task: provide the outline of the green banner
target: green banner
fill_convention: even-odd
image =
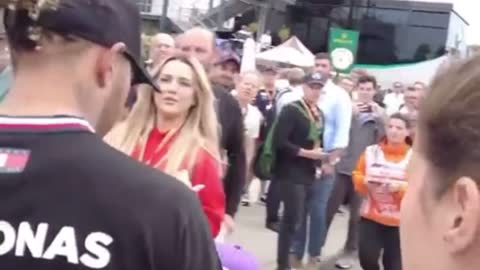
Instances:
[[[332,60],[332,64],[337,71],[343,73],[349,73],[354,66],[356,60],[356,56],[358,48],[359,36],[359,32],[345,29],[331,27],[330,29],[329,44],[329,53]]]

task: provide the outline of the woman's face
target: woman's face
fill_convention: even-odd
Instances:
[[[404,143],[406,139],[409,134],[409,130],[406,125],[405,121],[395,118],[391,118],[387,123],[386,132],[387,138],[390,143],[399,144]]]
[[[196,91],[195,86],[195,77],[193,69],[188,65],[178,60],[172,60],[165,65],[160,72],[157,82],[161,89],[161,93],[156,93],[154,97],[158,112],[166,117],[173,118],[186,115],[190,109],[195,105],[196,101],[195,95]]]

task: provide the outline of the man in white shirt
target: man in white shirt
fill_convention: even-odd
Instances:
[[[249,71],[240,74],[236,81],[236,86],[232,93],[238,101],[242,111],[245,130],[245,142],[247,161],[247,176],[245,188],[246,193],[244,197],[243,204],[248,206],[252,200],[248,192],[250,183],[253,178],[251,167],[252,160],[256,151],[257,141],[259,137],[261,124],[263,120],[263,116],[259,109],[251,104],[260,88],[261,84],[261,78],[259,74],[253,71]]]
[[[287,76],[288,81],[290,85],[286,88],[279,90],[275,99],[275,108],[277,117],[279,115],[282,108],[286,105],[293,102],[300,100],[303,96],[303,90],[302,86],[303,82],[303,78],[305,77],[305,73],[302,69],[298,68],[293,68],[288,71]]]
[[[387,113],[389,115],[393,114],[399,111],[401,106],[404,104],[404,85],[400,82],[398,81],[393,84],[393,91],[385,96],[384,101],[383,101],[386,107]]]

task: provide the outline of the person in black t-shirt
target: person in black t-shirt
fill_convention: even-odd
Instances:
[[[101,138],[113,125],[120,113],[131,84],[147,83],[159,90],[140,66],[140,17],[136,4],[127,0],[74,0],[40,1],[36,7],[27,0],[12,2],[6,14],[5,23],[11,50],[14,55],[15,76],[11,91],[0,107],[0,269],[5,270],[31,269],[40,270],[82,270],[95,269],[118,270],[156,270],[173,269],[178,270],[221,269],[210,231],[195,193],[180,182],[132,160],[104,143]]]
[[[274,129],[273,142],[275,150],[275,158],[272,173],[284,205],[284,211],[279,232],[277,258],[278,270],[299,269],[304,267],[294,262],[300,260],[293,254],[289,257],[294,235],[302,224],[306,222],[307,215],[305,211],[309,208],[310,194],[310,188],[316,177],[316,167],[319,160],[324,159],[327,155],[321,148],[321,137],[323,126],[323,114],[316,105],[328,79],[327,75],[319,73],[313,73],[305,76],[302,88],[304,92],[303,99],[286,105],[281,111]]]
[[[219,123],[221,127],[221,146],[225,156],[227,165],[226,172],[223,180],[226,199],[226,214],[224,222],[224,227],[228,232],[232,232],[235,224],[233,218],[238,209],[246,178],[246,156],[244,144],[244,128],[243,119],[240,107],[236,99],[230,93],[231,89],[226,88],[223,86],[212,82],[212,90],[216,99],[216,106]],[[215,53],[216,48],[215,39],[215,34],[209,30],[201,28],[194,28],[187,31],[178,38],[178,46],[183,53],[196,58],[201,62],[207,72],[211,71],[213,65],[218,62]]]

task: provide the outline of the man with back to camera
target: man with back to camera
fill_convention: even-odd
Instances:
[[[239,105],[237,101],[228,91],[232,90],[212,82],[212,89],[217,101],[217,109],[218,119],[221,126],[221,146],[225,150],[228,161],[228,167],[224,179],[224,186],[226,198],[226,214],[224,224],[227,231],[232,232],[234,227],[233,217],[238,209],[246,177],[246,156],[244,144],[244,127],[242,113]],[[199,28],[192,28],[177,38],[178,47],[182,52],[198,59],[202,64],[207,72],[210,72],[217,58],[215,54],[216,52],[215,34],[207,29]]]
[[[218,259],[209,229],[195,193],[174,179],[134,161],[105,144],[101,138],[115,122],[131,84],[147,83],[155,87],[140,65],[140,17],[136,5],[128,0],[105,0],[101,1],[61,0],[57,3],[47,2],[40,3],[38,19],[29,15],[36,12],[24,9],[26,1],[12,3],[5,19],[8,38],[14,58],[15,75],[11,91],[0,108],[0,269],[72,270],[103,269],[112,270],[219,269]],[[34,34],[32,26],[39,27],[40,35]]]

